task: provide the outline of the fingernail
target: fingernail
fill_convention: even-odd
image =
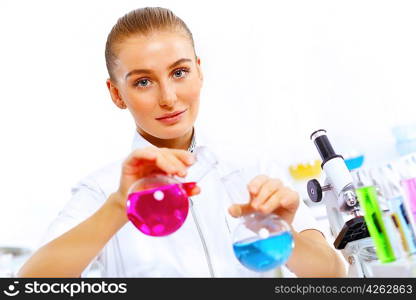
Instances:
[[[191,155],[190,156],[189,155],[187,159],[188,163],[192,163],[191,164],[195,162],[195,157]]]
[[[257,192],[257,187],[255,186],[249,186],[249,191],[254,194],[255,193]]]

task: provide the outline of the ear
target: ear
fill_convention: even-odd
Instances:
[[[203,82],[203,74],[201,66],[201,61],[199,57],[196,57],[197,68],[198,70],[201,81]]]
[[[118,108],[122,109],[126,109],[127,107],[127,106],[123,99],[121,98],[118,87],[113,83],[111,79],[107,79],[106,84],[110,93],[113,102]]]

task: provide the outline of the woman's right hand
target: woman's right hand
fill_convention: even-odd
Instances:
[[[133,183],[138,180],[152,174],[158,173],[170,175],[176,175],[180,177],[185,177],[187,174],[187,170],[195,161],[194,155],[184,150],[164,148],[149,147],[138,149],[133,151],[122,164],[122,168],[119,187],[116,193],[115,193],[108,199],[111,201],[115,201],[119,205],[123,212],[125,213],[128,190]],[[199,187],[196,186],[191,192],[191,196],[200,193]]]

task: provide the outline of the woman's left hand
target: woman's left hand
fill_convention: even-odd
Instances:
[[[229,209],[229,213],[234,217],[238,217],[256,212],[267,214],[273,213],[279,216],[291,225],[299,204],[299,196],[297,192],[285,186],[281,180],[268,177],[264,175],[260,175],[251,180],[247,187],[250,195],[250,199],[249,203],[240,205],[238,204],[232,205]]]

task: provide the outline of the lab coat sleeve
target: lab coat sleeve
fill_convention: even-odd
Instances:
[[[51,223],[48,227],[41,241],[41,246],[55,239],[76,226],[95,213],[104,202],[106,197],[97,184],[91,179],[84,179],[71,189],[72,196],[58,215]],[[91,267],[94,263],[100,265],[104,250],[101,250],[82,273],[80,277],[86,277],[90,271]]]

